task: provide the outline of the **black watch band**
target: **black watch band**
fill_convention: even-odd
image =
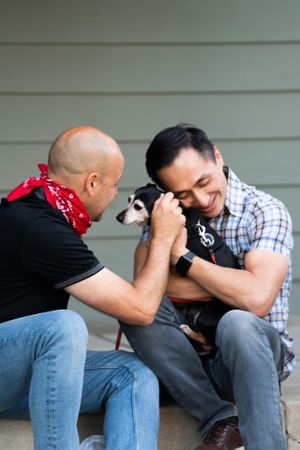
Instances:
[[[175,266],[177,273],[178,273],[182,276],[186,276],[192,264],[192,260],[196,255],[192,252],[190,251],[188,252],[179,258]]]

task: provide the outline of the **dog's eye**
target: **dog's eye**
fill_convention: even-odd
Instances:
[[[142,208],[143,207],[137,204],[133,204],[135,205],[133,206],[135,210],[140,211]]]

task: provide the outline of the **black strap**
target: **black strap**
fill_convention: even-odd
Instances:
[[[206,260],[221,266],[234,268],[238,269],[240,266],[236,257],[229,248],[220,236],[199,213],[199,211],[195,208],[186,208],[183,212],[186,217],[186,225],[188,232],[187,248],[193,252],[198,256]]]

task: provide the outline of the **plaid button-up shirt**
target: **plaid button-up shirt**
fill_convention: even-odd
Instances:
[[[237,257],[242,268],[244,267],[244,260],[247,253],[252,250],[257,249],[268,250],[289,257],[288,272],[271,310],[263,319],[269,321],[278,331],[285,348],[284,367],[280,379],[284,380],[292,371],[296,362],[293,350],[293,341],[286,329],[289,310],[289,301],[292,279],[292,271],[290,254],[293,244],[291,218],[286,208],[279,200],[240,181],[232,170],[228,168],[228,176],[227,191],[223,210],[219,216],[209,221],[210,225],[219,233],[233,253]],[[149,230],[144,230],[141,240],[147,240],[149,236]]]
[[[286,350],[285,353],[283,373],[281,375],[281,380],[285,379],[292,371],[296,362],[293,350],[293,341],[286,329],[289,310],[289,299],[292,281],[292,270],[290,253],[293,247],[292,228],[291,218],[286,208],[279,200],[240,181],[233,171],[229,168],[228,175],[227,193],[223,210],[219,216],[213,219],[209,223],[222,237],[230,249],[237,257],[242,268],[244,267],[244,260],[247,253],[252,250],[257,249],[268,250],[289,257],[288,272],[271,310],[263,319],[269,321],[278,331]]]

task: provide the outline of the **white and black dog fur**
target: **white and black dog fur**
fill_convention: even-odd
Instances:
[[[140,226],[143,226],[150,223],[150,219],[153,206],[155,202],[160,196],[162,192],[158,190],[154,184],[149,183],[145,186],[141,187],[137,189],[129,196],[128,201],[128,206],[116,216],[117,220],[122,224],[129,225],[134,223]]]

